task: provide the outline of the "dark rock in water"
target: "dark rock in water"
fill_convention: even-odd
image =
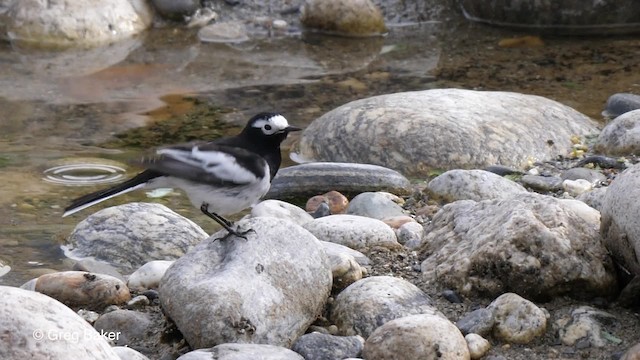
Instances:
[[[637,20],[640,16],[640,2],[633,0],[603,0],[591,2],[586,2],[582,0],[546,1],[516,0],[462,0],[460,4],[466,17],[471,20],[489,24],[513,28],[534,30],[540,32],[569,35],[606,35],[639,32],[640,26]]]
[[[357,194],[370,191],[385,191],[399,195],[408,194],[410,185],[409,180],[398,172],[381,166],[367,164],[353,163],[316,162],[293,166],[281,169],[273,181],[270,189],[265,198],[275,198],[282,199],[304,197],[308,197],[335,190],[345,194]]]
[[[160,15],[168,19],[177,20],[182,20],[184,16],[192,15],[201,6],[199,0],[151,0],[151,2]]]
[[[515,169],[511,167],[500,165],[492,165],[487,167],[483,170],[502,176],[509,175],[518,175],[523,174],[523,172],[519,170]]]
[[[640,109],[640,95],[633,94],[627,93],[616,93],[618,94],[611,95],[607,101],[605,108],[602,114],[604,117],[614,118],[620,115],[633,110]]]

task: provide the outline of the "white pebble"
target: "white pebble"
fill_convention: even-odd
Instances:
[[[568,179],[563,181],[562,185],[564,190],[573,196],[577,196],[590,190],[593,188],[592,184],[587,180],[583,179],[571,180]]]
[[[488,340],[477,334],[473,333],[470,333],[465,336],[471,359],[479,359],[483,357],[490,349],[491,345]]]
[[[128,286],[132,289],[147,289],[158,288],[161,279],[166,271],[173,263],[173,261],[161,260],[157,260],[148,262],[142,266],[132,274],[130,276],[128,280]]]
[[[276,29],[284,29],[288,27],[288,23],[286,21],[279,19],[275,19],[277,20],[273,20],[272,25],[273,28]]]

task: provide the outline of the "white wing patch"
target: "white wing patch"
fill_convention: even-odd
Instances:
[[[238,164],[236,160],[232,155],[218,151],[200,151],[198,147],[194,146],[191,151],[187,151],[176,149],[158,149],[157,154],[171,157],[186,164],[199,168],[206,172],[214,175],[223,180],[238,183],[248,183],[257,181],[256,175]]]
[[[252,126],[256,128],[261,128],[265,134],[270,135],[283,130],[289,126],[287,119],[281,115],[276,115],[266,119],[261,119],[254,122]],[[271,129],[269,131],[263,127],[266,125],[271,125]]]

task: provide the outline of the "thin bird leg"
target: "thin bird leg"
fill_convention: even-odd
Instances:
[[[251,229],[246,231],[240,232],[233,228],[234,224],[228,220],[221,216],[215,213],[208,211],[208,203],[203,203],[200,208],[202,212],[206,215],[211,218],[223,227],[229,234],[218,240],[225,240],[229,235],[233,235],[242,238],[247,239],[245,235],[254,230]]]

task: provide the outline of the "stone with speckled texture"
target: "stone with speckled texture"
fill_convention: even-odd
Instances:
[[[543,97],[509,92],[496,92],[455,89],[434,89],[429,90],[382,95],[354,101],[338,107],[312,122],[303,132],[296,152],[303,158],[315,161],[355,162],[381,165],[398,171],[407,176],[424,176],[434,169],[479,168],[498,164],[521,168],[533,160],[544,160],[567,154],[572,145],[570,137],[598,133],[597,125],[588,117],[567,106]]]
[[[304,227],[322,241],[326,241],[341,244],[357,250],[373,246],[394,247],[399,246],[395,233],[389,226],[380,220],[354,215],[339,214],[341,215],[331,215],[319,218],[304,225]]]

